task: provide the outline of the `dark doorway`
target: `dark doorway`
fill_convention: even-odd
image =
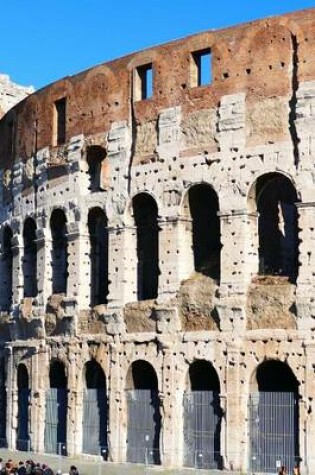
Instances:
[[[34,220],[30,218],[27,218],[24,224],[23,235],[24,252],[23,265],[23,275],[24,293],[24,297],[36,297],[37,293],[37,255],[36,232],[36,224]]]
[[[258,367],[256,375],[256,388],[252,388],[249,401],[249,410],[250,458],[249,465],[252,472],[275,473],[278,465],[286,465],[288,473],[292,473],[294,465],[299,461],[299,438],[298,383],[292,371],[287,364],[274,360],[270,360],[263,363]]]
[[[105,213],[99,208],[94,208],[90,210],[88,217],[88,224],[90,240],[90,295],[91,305],[107,304],[107,299],[109,291],[108,270],[108,225]]]
[[[66,455],[67,450],[66,445],[67,421],[67,381],[64,364],[58,360],[54,360],[51,364],[49,377],[50,381],[50,388],[46,392],[46,410],[45,433],[45,451],[49,453],[56,453],[60,455]]]
[[[149,194],[142,193],[135,196],[132,201],[135,223],[137,230],[137,250],[138,270],[137,274],[138,278],[138,300],[155,299],[158,295],[159,258],[159,242],[158,235],[159,231],[158,224],[158,210],[156,202]]]
[[[6,428],[7,399],[6,366],[6,362],[4,358],[1,358],[0,361],[0,413],[3,417],[0,417],[0,447],[5,448],[7,447]]]
[[[217,469],[221,467],[220,437],[222,412],[220,406],[220,385],[218,376],[211,363],[203,360],[193,362],[189,369],[187,390],[184,394],[184,466],[206,469]]]
[[[27,368],[24,364],[19,364],[17,372],[18,398],[18,419],[17,442],[17,450],[28,451],[32,448],[30,446],[29,427],[29,400],[30,396],[29,379]]]
[[[130,368],[127,375],[126,388],[128,415],[127,442],[127,462],[139,463],[160,464],[160,438],[161,420],[157,376],[152,366],[144,361],[140,360],[133,363]]]
[[[85,378],[86,386],[83,399],[83,453],[97,455],[101,455],[106,461],[108,453],[107,433],[108,419],[106,388],[106,380],[105,375],[100,365],[95,360],[91,360],[85,364]]]
[[[67,290],[68,265],[67,252],[66,220],[65,214],[63,210],[57,209],[52,212],[50,222],[52,241],[52,293],[57,294],[62,293],[66,294]]]
[[[218,215],[219,207],[218,198],[214,190],[208,184],[200,184],[191,187],[188,193],[190,214],[192,221],[193,247],[195,270],[215,279],[220,279],[220,252],[221,248],[220,235],[220,219]]]
[[[290,281],[294,282],[297,276],[298,262],[298,237],[297,212],[295,204],[297,201],[297,196],[296,191],[290,180],[284,176],[276,173],[270,173],[260,177],[257,181],[256,188],[256,202],[258,214],[259,252],[259,273],[263,275],[281,275],[289,277]]]
[[[102,162],[106,157],[106,151],[103,147],[94,145],[87,148],[87,157],[89,180],[89,191],[94,192],[102,191],[101,184],[101,176]]]

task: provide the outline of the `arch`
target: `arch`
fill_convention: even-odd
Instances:
[[[220,258],[221,250],[220,231],[219,204],[218,195],[211,186],[205,183],[199,183],[191,186],[185,195],[183,202],[183,211],[192,221],[192,243],[195,271],[216,279],[220,279]]]
[[[3,305],[5,310],[9,311],[12,304],[13,284],[13,252],[12,245],[13,231],[9,226],[5,226],[3,232],[3,241],[2,257],[3,279]]]
[[[269,274],[286,276],[293,282],[296,280],[298,268],[298,235],[297,212],[295,204],[298,200],[297,193],[295,188],[291,180],[283,174],[278,172],[270,172],[258,177],[250,190],[248,197],[248,208],[252,211],[258,212],[258,230],[252,230],[252,234],[258,233],[258,245],[259,273],[263,275]]]
[[[67,246],[66,227],[67,220],[65,213],[62,209],[58,208],[52,211],[50,221],[50,225],[52,241],[52,251],[51,249],[52,257],[51,261],[52,263],[52,293],[57,294],[62,293],[66,294],[67,290],[68,266],[67,252],[68,244]]]
[[[67,378],[64,363],[57,359],[51,360],[49,371],[49,388],[46,392],[46,407],[45,430],[45,448],[46,452],[66,455],[67,450],[66,445],[67,421]]]
[[[37,293],[37,255],[36,232],[36,225],[35,221],[31,218],[27,218],[24,223],[23,232],[23,244],[24,248],[23,267],[23,283],[24,297],[36,297]]]
[[[184,394],[183,404],[184,412],[184,466],[191,467],[209,469],[216,469],[221,468],[222,464],[221,455],[221,429],[222,411],[220,405],[220,383],[218,375],[212,364],[208,361],[204,360],[195,360],[189,367],[187,374],[186,385],[187,390]]]
[[[158,209],[157,204],[153,197],[147,193],[139,193],[132,198],[132,205],[134,220],[137,231],[137,274],[138,300],[155,299],[158,295],[159,258],[159,239],[158,216]]]
[[[109,292],[108,267],[108,223],[107,218],[103,210],[98,207],[96,207],[89,210],[88,217],[88,225],[90,241],[90,301],[92,306],[103,304],[107,304],[107,300]]]
[[[249,439],[251,469],[255,472],[268,472],[275,468],[278,459],[287,467],[289,474],[299,458],[299,421],[298,388],[299,384],[289,365],[278,360],[264,360],[257,368],[252,377],[249,401]]]
[[[105,164],[107,154],[105,149],[99,145],[91,145],[86,148],[86,160],[88,165],[89,185],[89,191],[94,192],[103,191],[102,175],[103,167],[108,169],[108,163],[106,168]],[[110,170],[105,170],[108,172]]]
[[[29,398],[30,396],[29,379],[28,371],[25,364],[19,363],[17,370],[17,376],[18,398],[18,415],[17,438],[17,450],[30,450],[30,446],[29,444],[30,440],[29,433]]]
[[[143,360],[137,360],[132,363],[127,373],[126,380],[126,389],[128,420],[127,435],[127,461],[137,463],[142,463],[147,462],[155,464],[160,464],[160,437],[161,423],[160,406],[158,390],[158,380],[156,372],[151,364]]]
[[[104,459],[107,459],[108,446],[107,437],[108,413],[106,391],[106,378],[103,370],[99,363],[93,359],[85,363],[84,369],[85,377],[85,389],[83,399],[83,440],[82,449],[83,453],[98,455],[102,455]]]

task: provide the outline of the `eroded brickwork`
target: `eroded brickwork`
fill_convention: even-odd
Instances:
[[[0,400],[8,416],[0,425],[0,435],[12,449],[26,442],[33,450],[99,454],[103,448],[109,461],[144,461],[138,453],[136,437],[149,452],[151,462],[169,466],[200,466],[200,452],[211,458],[202,466],[246,470],[253,454],[250,402],[256,393],[288,393],[294,396],[295,426],[287,428],[292,447],[291,457],[310,473],[315,469],[315,455],[310,449],[315,437],[314,399],[315,333],[314,241],[315,217],[315,65],[313,58],[315,35],[315,10],[307,10],[214,32],[207,32],[118,59],[48,86],[11,109],[0,122],[0,234],[1,250],[0,269],[1,349]],[[214,441],[198,448],[194,436],[187,441],[187,404],[198,391],[213,395]],[[106,404],[97,406],[106,429],[92,449],[86,437],[86,408],[94,390],[106,395]],[[135,391],[145,407],[152,407],[153,434],[132,433],[137,400]],[[53,407],[53,389],[62,399],[67,422],[54,440],[54,422],[49,419],[47,407]],[[211,55],[212,81],[208,84],[195,84],[199,52]],[[143,75],[153,69],[152,97],[143,98],[146,86]],[[22,416],[22,391],[29,389],[26,415]],[[22,364],[29,380],[17,376]],[[141,399],[145,391],[151,391],[150,402]],[[105,378],[97,375],[98,362]]]

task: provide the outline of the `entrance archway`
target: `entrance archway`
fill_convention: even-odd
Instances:
[[[108,444],[107,443],[107,427],[108,417],[106,391],[106,380],[104,372],[99,364],[94,359],[85,364],[85,389],[83,395],[83,442],[82,447],[83,453],[97,455],[102,455],[103,459],[107,459]]]
[[[276,473],[278,464],[285,465],[290,474],[299,458],[299,431],[298,382],[289,366],[277,360],[268,360],[259,365],[253,379],[249,401],[249,426],[250,468],[254,473]]]
[[[49,453],[56,453],[60,455],[66,455],[67,451],[66,444],[67,420],[67,381],[64,364],[61,361],[55,360],[51,362],[49,378],[50,387],[46,392],[46,407],[45,430],[45,451]]]
[[[29,399],[30,395],[29,380],[28,372],[26,367],[24,364],[20,364],[19,363],[17,373],[18,399],[18,418],[17,437],[17,441],[16,445],[18,450],[26,451],[30,450],[29,425]]]
[[[210,362],[203,360],[198,360],[191,364],[188,372],[186,390],[183,403],[184,411],[184,466],[191,467],[209,469],[217,469],[221,467],[220,437],[222,412],[220,406],[220,385],[218,376],[214,368]]]
[[[161,420],[157,376],[154,369],[149,363],[142,360],[133,362],[127,373],[126,390],[128,417],[127,440],[127,462],[141,463],[160,464],[160,438]]]

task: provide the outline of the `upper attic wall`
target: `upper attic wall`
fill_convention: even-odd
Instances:
[[[56,101],[66,97],[66,142],[70,137],[82,134],[89,135],[108,131],[112,123],[124,120],[133,124],[154,121],[162,109],[181,104],[183,118],[198,109],[215,109],[224,95],[245,92],[249,106],[269,97],[283,97],[288,101],[292,96],[292,71],[297,82],[315,79],[315,65],[312,52],[315,40],[315,8],[282,16],[265,19],[222,30],[202,33],[127,56],[96,67],[72,77],[67,77],[40,90],[11,110],[0,122],[0,159],[3,166],[7,166],[15,156],[24,159],[32,154],[35,141],[38,149],[52,145],[53,129],[53,114]],[[206,86],[192,87],[192,53],[208,48],[212,51],[212,84]],[[151,99],[134,101],[134,69],[146,64],[153,64],[153,95]]]
[[[0,118],[10,109],[15,106],[15,105],[26,97],[34,92],[33,87],[25,87],[17,84],[11,81],[8,75],[0,74]]]

